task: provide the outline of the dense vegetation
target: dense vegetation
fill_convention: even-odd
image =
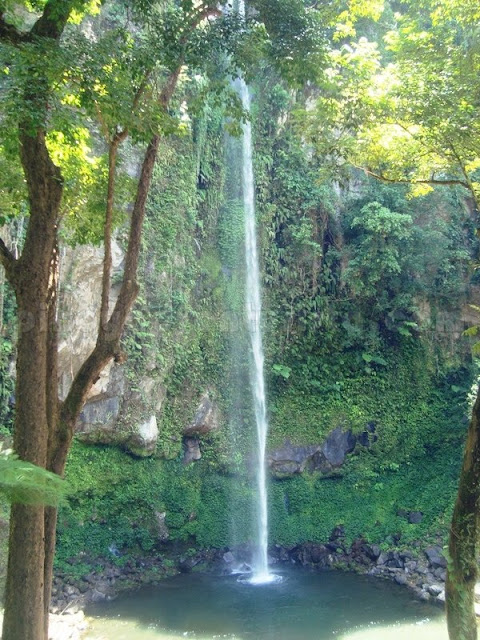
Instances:
[[[25,104],[25,71],[45,42],[28,43],[24,48],[5,27],[4,15],[15,16],[15,24],[25,27],[24,14],[5,14],[11,4],[39,10],[54,3],[0,3],[5,69],[21,70],[12,80],[5,74],[0,167],[8,167],[0,192],[4,266],[18,257],[28,232],[27,204],[16,149],[33,126],[48,130],[48,153],[61,166],[66,183],[61,218],[60,246],[80,252],[82,243],[99,243],[103,236],[109,246],[112,231],[104,230],[103,215],[114,228],[122,251],[129,251],[127,204],[136,188],[132,177],[154,135],[157,157],[146,204],[138,268],[139,292],[115,357],[125,381],[124,400],[116,428],[120,433],[155,414],[160,429],[154,456],[140,459],[115,446],[74,443],[65,474],[69,489],[58,515],[57,568],[81,575],[105,557],[122,565],[131,555],[172,554],[175,549],[225,547],[252,540],[252,410],[247,377],[248,347],[243,325],[243,213],[239,169],[239,123],[245,117],[229,84],[237,64],[249,78],[253,96],[255,183],[264,293],[264,333],[270,423],[269,451],[288,441],[296,446],[321,443],[337,425],[361,435],[369,424],[376,436],[367,446],[357,447],[342,467],[327,477],[317,472],[270,479],[271,542],[289,547],[305,541],[324,542],[336,526],[343,525],[347,544],[359,536],[387,547],[447,540],[476,370],[469,341],[462,333],[474,316],[468,303],[477,304],[477,108],[469,89],[478,70],[478,51],[471,43],[479,16],[453,0],[443,3],[319,3],[318,12],[302,12],[307,3],[260,0],[252,3],[259,13],[244,24],[234,15],[197,30],[192,2],[165,3],[166,13],[155,13],[147,1],[128,29],[122,28],[125,20],[132,19],[123,5],[108,2],[90,28],[107,34],[91,52],[84,32],[68,31],[38,90],[50,97],[52,118],[28,98]],[[0,422],[8,442],[15,417],[14,369],[17,339],[15,291],[0,280]],[[183,429],[192,422],[201,395],[208,391],[219,412],[219,429],[198,437],[202,459],[185,466]],[[115,207],[103,209],[108,178],[118,172]],[[61,309],[73,282],[59,280],[60,319],[69,316]],[[158,514],[165,514],[168,542],[159,539]],[[412,525],[399,513],[418,510],[424,517]],[[110,272],[104,281],[114,289],[124,286]],[[421,47],[424,55],[412,65],[412,47]],[[68,3],[73,10],[88,9],[87,3]],[[217,66],[220,50],[232,56]],[[108,311],[108,296],[102,295],[102,313]],[[113,47],[117,67],[107,65]]]

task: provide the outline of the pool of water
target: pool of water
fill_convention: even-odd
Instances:
[[[178,575],[154,587],[149,587],[121,596],[114,601],[93,605],[86,612],[90,619],[91,626],[86,638],[90,640],[178,640],[182,639],[210,640],[447,640],[446,626],[442,613],[439,609],[413,599],[407,590],[396,585],[376,579],[338,572],[311,573],[296,569],[296,571],[280,571],[282,578],[281,582],[262,585],[253,585],[238,581],[238,576],[216,576],[205,574]]]

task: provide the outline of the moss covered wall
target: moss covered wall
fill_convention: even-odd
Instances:
[[[270,424],[269,451],[276,450],[287,440],[294,445],[318,445],[337,425],[358,435],[374,424],[376,440],[368,447],[359,446],[331,476],[308,472],[270,481],[271,541],[290,546],[308,540],[324,542],[334,527],[343,524],[348,542],[361,535],[373,542],[406,544],[446,536],[466,427],[467,395],[475,373],[467,340],[461,337],[468,302],[475,299],[477,284],[468,266],[477,249],[469,209],[455,191],[443,191],[414,201],[406,199],[404,189],[377,185],[354,173],[341,185],[328,181],[328,159],[317,159],[304,145],[294,117],[295,107],[304,105],[305,96],[287,91],[277,79],[260,71],[257,78],[264,90],[258,93],[253,114],[256,183],[264,292],[266,368]],[[148,208],[140,273],[141,291],[123,342],[129,360],[116,371],[121,379],[121,405],[113,425],[115,433],[129,433],[135,426],[155,415],[159,432],[155,452],[143,460],[116,446],[75,444],[66,471],[72,489],[59,517],[58,563],[73,571],[67,560],[81,554],[77,570],[118,548],[120,564],[132,553],[148,554],[169,549],[240,544],[251,540],[253,519],[252,458],[254,434],[247,369],[248,349],[243,326],[243,232],[235,140],[226,139],[221,111],[211,104],[184,137],[171,137],[163,143]],[[205,391],[218,409],[218,429],[194,437],[202,459],[184,465],[184,429],[191,424]],[[0,368],[3,398],[10,394],[10,340],[3,341]],[[422,511],[421,523],[409,524],[403,512]],[[8,294],[4,308],[13,316]],[[12,413],[2,408],[5,425]]]
[[[474,373],[467,342],[461,338],[462,313],[473,287],[467,265],[476,248],[468,209],[456,193],[444,192],[410,202],[401,188],[382,187],[355,175],[341,188],[319,179],[326,167],[303,146],[292,112],[305,97],[288,92],[273,78],[260,78],[269,88],[255,104],[254,122],[259,230],[261,240],[265,304],[266,368],[270,418],[269,450],[275,450],[287,440],[297,445],[318,444],[338,425],[357,434],[373,423],[377,440],[368,447],[358,446],[331,478],[310,472],[270,481],[271,541],[290,546],[306,540],[325,541],[334,527],[342,523],[348,542],[361,535],[373,542],[403,544],[445,536],[455,491],[467,414],[466,398]],[[142,263],[142,290],[124,341],[129,357],[124,373],[129,386],[119,422],[125,426],[155,412],[160,432],[154,456],[140,460],[115,447],[75,445],[66,474],[73,488],[59,521],[59,564],[83,549],[86,561],[107,553],[112,543],[123,555],[175,548],[218,547],[250,541],[253,517],[251,468],[253,429],[246,369],[247,349],[242,325],[242,227],[234,142],[225,142],[221,113],[212,106],[195,122],[190,136],[169,139],[162,149],[149,205]],[[200,397],[207,390],[219,410],[221,428],[198,437],[202,459],[183,465],[185,427],[192,422]],[[365,212],[373,201],[380,226],[393,219],[407,223],[405,230],[369,227]],[[143,381],[147,375],[164,394],[158,408]],[[422,522],[410,525],[402,513],[421,510]]]

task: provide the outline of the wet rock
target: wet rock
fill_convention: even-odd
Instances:
[[[337,469],[344,463],[346,455],[354,450],[356,443],[356,438],[350,430],[339,426],[329,433],[323,444],[313,445],[294,445],[287,439],[281,447],[269,453],[268,458],[268,465],[276,477],[286,477],[306,471],[318,471],[324,474],[329,474]]]
[[[98,589],[94,589],[89,592],[88,593],[88,598],[91,602],[95,603],[96,602],[100,602],[106,600],[106,594],[97,590]]]
[[[235,557],[231,551],[230,551],[223,553],[223,559],[225,563],[230,564],[234,562],[235,561]]]
[[[398,584],[401,585],[406,585],[408,582],[406,575],[402,573],[398,573],[400,574],[395,575],[394,581]]]
[[[425,553],[431,566],[435,568],[439,567],[446,568],[447,566],[447,561],[443,554],[442,548],[438,546],[433,546],[426,549]]]
[[[184,454],[183,463],[187,464],[201,459],[201,455],[200,444],[198,438],[194,437],[185,437],[183,441],[184,441]]]
[[[204,435],[208,434],[219,429],[219,413],[217,405],[211,400],[209,391],[206,391],[203,395],[192,422],[184,429],[183,433],[185,436]]]
[[[429,585],[427,589],[430,594],[435,597],[439,596],[444,590],[444,586],[437,584],[432,584],[434,585]]]

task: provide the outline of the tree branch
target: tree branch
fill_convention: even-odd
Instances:
[[[390,178],[382,174],[379,174],[365,167],[353,165],[356,168],[362,171],[368,175],[382,182],[394,184],[422,184],[431,185],[458,186],[462,186],[471,192],[471,187],[468,182],[458,179],[437,179],[433,178],[420,180],[414,179]]]
[[[113,224],[115,185],[117,158],[117,154],[119,146],[128,135],[128,130],[125,129],[115,135],[109,146],[109,163],[107,193],[104,228],[104,251],[101,302],[100,317],[100,330],[105,329],[108,319],[108,315],[111,281],[112,252],[111,248]]]
[[[28,32],[21,32],[13,25],[6,21],[4,11],[0,11],[0,41],[8,42],[14,45],[18,45],[25,42],[30,42],[34,39],[43,37],[58,40],[63,32],[75,4],[74,0],[48,0],[41,15]],[[86,6],[88,0],[82,0],[82,5]]]
[[[72,0],[48,0],[40,17],[34,24],[29,33],[30,38],[43,37],[58,40],[62,34],[68,20],[76,3]],[[82,0],[81,5],[83,6],[87,5],[87,0]]]

